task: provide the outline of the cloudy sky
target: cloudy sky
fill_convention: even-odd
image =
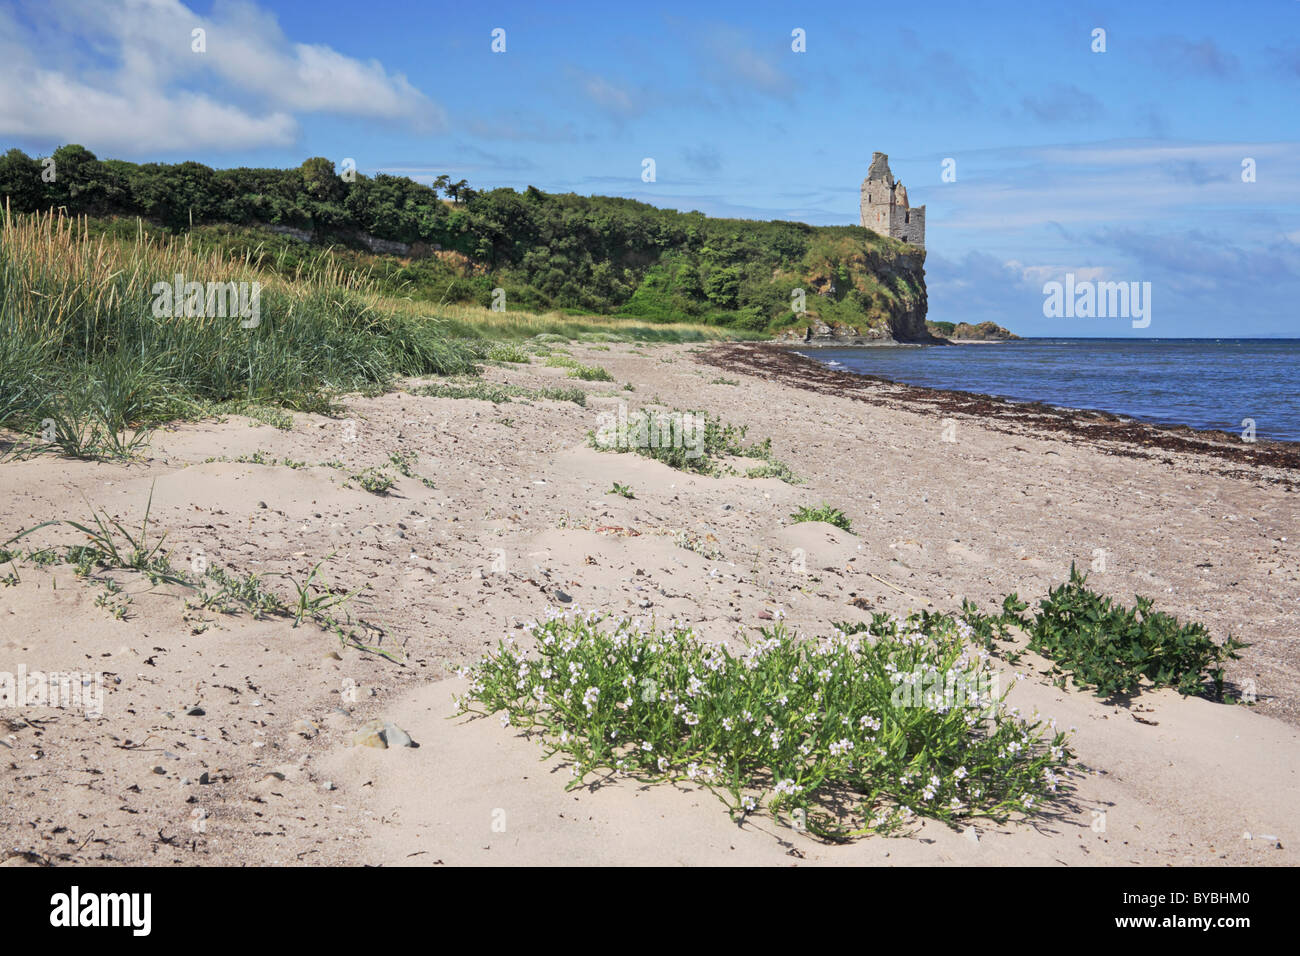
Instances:
[[[709,214],[833,224],[857,223],[858,188],[874,149],[886,152],[915,204],[926,204],[930,318],[998,322],[1026,335],[1232,336],[1300,334],[1300,1],[1199,2],[1028,4],[1018,3],[614,3],[289,0],[274,3],[162,0],[0,0],[0,145],[43,155],[64,142],[80,142],[98,155],[139,161],[196,159],[214,166],[288,166],[316,154],[426,181],[443,172],[472,184],[618,195]],[[1152,284],[1152,323],[1138,331],[1127,320],[1044,318],[1042,286],[1066,275]],[[643,159],[655,159],[657,181],[642,182]],[[493,52],[493,31],[504,30],[504,52]],[[806,51],[794,51],[794,30],[803,30]],[[195,51],[194,30],[203,29],[206,50]]]

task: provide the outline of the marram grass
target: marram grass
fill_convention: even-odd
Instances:
[[[734,817],[764,810],[823,837],[839,838],[899,828],[918,815],[955,824],[982,817],[999,820],[1036,811],[1058,789],[1058,775],[1072,755],[1054,722],[1028,721],[1006,706],[983,650],[973,643],[971,628],[955,616],[920,614],[903,620],[879,613],[862,634],[838,629],[828,638],[800,639],[779,622],[735,656],[722,645],[702,642],[690,628],[646,629],[636,622],[573,612],[530,626],[536,649],[526,654],[510,639],[463,674],[471,685],[458,703],[462,713],[501,714],[502,724],[541,736],[545,750],[568,760],[577,787],[594,774],[619,774],[650,782],[690,781],[714,791]]]
[[[133,239],[91,234],[85,222],[54,215],[12,215],[6,210],[0,223],[0,425],[40,435],[71,454],[91,456],[129,453],[137,435],[160,422],[206,411],[213,403],[236,401],[278,405],[290,409],[327,411],[341,392],[386,389],[399,376],[472,372],[475,353],[436,319],[400,314],[381,305],[367,289],[365,278],[322,267],[289,278],[261,269],[255,256],[231,257],[214,248],[199,253],[185,238],[159,238],[139,229]],[[196,283],[258,283],[261,289],[259,322],[251,328],[238,316],[155,316],[153,288],[179,275]]]

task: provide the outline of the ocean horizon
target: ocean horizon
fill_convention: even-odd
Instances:
[[[1191,338],[1025,337],[1007,342],[952,346],[907,345],[862,347],[824,347],[799,351],[807,356],[842,371],[876,376],[904,384],[992,395],[1014,402],[1040,402],[1066,408],[1103,411],[1155,424],[1185,425],[1202,430],[1215,429],[1250,437],[1300,442],[1300,397],[1297,393],[1300,338],[1262,337],[1238,338]]]

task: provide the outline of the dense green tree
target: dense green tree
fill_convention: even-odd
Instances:
[[[0,196],[8,199],[12,212],[33,213],[41,208],[43,196],[41,177],[42,167],[40,162],[19,149],[13,147],[0,157]]]
[[[43,182],[41,162],[14,148],[0,157],[0,197],[21,212],[61,206],[73,214],[142,216],[175,231],[213,222],[245,227],[265,223],[315,230],[323,243],[360,248],[361,232],[385,240],[429,244],[466,254],[474,263],[437,259],[378,268],[383,280],[403,289],[428,288],[442,298],[489,301],[493,287],[507,288],[512,306],[618,312],[659,322],[690,317],[759,328],[772,320],[790,320],[790,283],[778,277],[815,276],[835,282],[836,301],[821,299],[817,305],[859,323],[924,297],[924,288],[910,265],[901,270],[876,270],[870,257],[903,255],[901,246],[858,227],[812,227],[801,223],[710,219],[698,211],[660,209],[632,199],[547,193],[531,185],[521,192],[506,188],[478,191],[444,173],[427,186],[405,177],[382,174],[341,179],[329,158],[312,157],[293,169],[240,168],[216,170],[195,162],[171,164],[102,161],[83,147],[71,143],[53,153],[55,182]],[[284,265],[303,261],[288,239],[275,254]],[[906,252],[913,263],[924,258],[922,249]]]

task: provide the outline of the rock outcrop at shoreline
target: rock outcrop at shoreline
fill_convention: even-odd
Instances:
[[[845,325],[830,326],[823,323],[815,323],[802,328],[788,330],[777,337],[777,342],[821,346],[884,345],[899,344],[938,344],[941,340],[931,336],[916,339],[908,338],[900,339],[892,335],[888,327],[867,326],[861,329],[855,326]]]
[[[927,321],[926,325],[932,335],[951,341],[1002,341],[1019,340],[1019,336],[991,321],[987,321],[976,324]]]

